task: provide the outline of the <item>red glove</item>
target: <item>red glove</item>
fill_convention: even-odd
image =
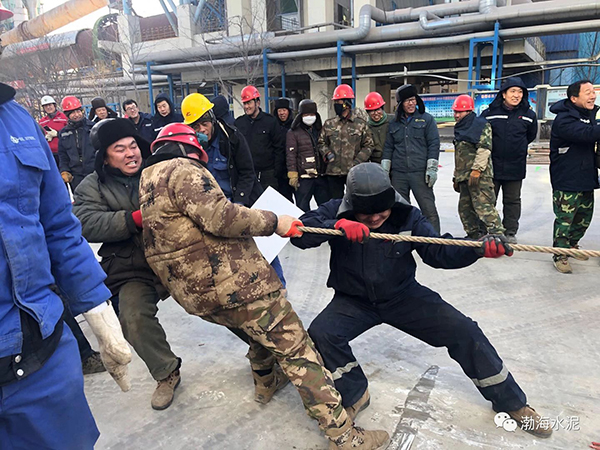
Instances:
[[[142,219],[141,210],[137,210],[133,212],[132,213],[132,217],[135,224],[138,228],[143,228]]]
[[[299,220],[294,220],[291,225],[288,231],[283,235],[280,237],[289,238],[294,238],[301,237],[303,233],[302,231],[298,230],[297,226],[303,226],[303,223]]]
[[[504,255],[509,256],[513,256],[513,250],[508,243],[507,238],[503,235],[486,235],[481,239],[482,245],[477,251],[481,256],[489,258],[496,258],[500,257]]]
[[[347,220],[348,219],[340,219],[335,223],[334,228],[337,230],[341,230],[346,238],[351,241],[354,242],[362,243],[368,239],[370,232],[369,228],[365,225],[359,222]]]

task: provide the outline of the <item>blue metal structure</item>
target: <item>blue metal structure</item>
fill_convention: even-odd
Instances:
[[[147,62],[146,65],[147,69],[148,83],[149,96],[150,110],[152,113],[154,110],[154,97],[153,93],[152,74],[152,62]]]
[[[352,62],[351,71],[352,80],[351,81],[351,86],[354,92],[356,92],[356,58],[355,54],[350,54],[343,52],[342,47],[345,42],[337,40],[337,83],[338,85],[342,84],[342,56],[350,57]],[[353,99],[353,108],[355,105],[355,99]]]
[[[498,79],[501,78],[503,62],[503,47],[504,43],[499,34],[499,23],[496,22],[494,28],[494,37],[474,38],[470,39],[469,56],[468,90],[482,89],[483,90],[492,90],[498,88]],[[492,45],[492,67],[490,84],[480,84],[481,74],[481,57],[482,49],[487,45]],[[474,68],[474,51],[477,50],[477,54]],[[472,73],[475,68],[475,74]]]
[[[175,105],[177,104],[176,97],[176,93],[174,87],[173,79],[173,75],[172,74],[168,74],[167,76],[169,88],[169,94],[171,99]]]
[[[265,48],[263,51],[263,71],[264,93],[265,97],[263,107],[266,113],[269,113],[269,104],[270,96],[269,98],[268,77],[268,54],[270,50]]]

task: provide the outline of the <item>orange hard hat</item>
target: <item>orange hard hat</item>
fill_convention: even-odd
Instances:
[[[61,103],[61,107],[64,112],[69,112],[78,109],[82,108],[82,105],[80,101],[77,97],[73,96],[68,96],[64,97]]]
[[[335,100],[354,99],[355,97],[352,87],[346,84],[341,84],[336,87],[333,94],[332,100]]]
[[[452,106],[452,110],[457,112],[468,111],[472,111],[475,109],[474,102],[472,97],[466,94],[462,94],[457,97],[454,102]]]
[[[168,142],[175,142],[190,145],[199,150],[200,160],[206,163],[208,162],[208,155],[200,144],[197,138],[196,133],[191,127],[182,123],[171,123],[161,129],[156,139],[151,143],[151,150],[153,154],[162,144]]]
[[[386,104],[382,96],[377,92],[371,92],[364,98],[364,107],[367,111],[380,109]]]
[[[246,86],[242,89],[241,94],[242,103],[244,103],[254,99],[260,98],[260,94],[258,90],[255,86],[249,85],[247,86]]]

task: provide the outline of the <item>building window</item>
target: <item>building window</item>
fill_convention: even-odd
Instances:
[[[342,25],[348,26],[352,26],[352,4],[351,0],[335,0],[335,8],[334,21]]]
[[[300,17],[298,4],[298,0],[267,0],[267,11],[268,31],[293,30],[300,28]]]

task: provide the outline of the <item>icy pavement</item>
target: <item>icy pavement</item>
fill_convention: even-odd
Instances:
[[[483,260],[464,270],[436,270],[419,263],[417,280],[442,294],[443,298],[478,322],[526,393],[530,404],[557,429],[549,440],[539,440],[522,431],[509,432],[495,426],[493,410],[444,349],[435,349],[387,325],[372,329],[351,344],[370,382],[371,406],[358,417],[357,424],[366,428],[383,428],[394,436],[389,449],[566,449],[586,449],[592,440],[600,440],[600,357],[598,327],[600,301],[597,293],[600,270],[598,259],[582,262],[570,260],[575,273],[568,275],[559,274],[552,265],[551,255],[523,253],[498,260]],[[132,391],[123,394],[106,373],[86,376],[86,393],[101,433],[96,449],[298,449],[328,449],[328,444],[315,423],[305,414],[297,391],[289,384],[266,407],[253,401],[253,384],[244,344],[227,330],[187,314],[171,299],[161,303],[159,317],[174,351],[183,359],[182,380],[172,407],[160,412],[150,409],[150,397],[156,384],[136,354],[130,368]],[[306,326],[328,302],[333,292],[325,287],[328,270],[328,247],[303,252],[288,245],[280,255],[288,282],[289,298]],[[553,219],[548,166],[529,166],[523,190],[523,212],[518,242],[551,245]],[[457,212],[458,195],[452,189],[453,153],[441,153],[439,179],[435,188],[443,232],[464,236]],[[600,228],[596,220],[581,243],[583,248],[600,249]]]

